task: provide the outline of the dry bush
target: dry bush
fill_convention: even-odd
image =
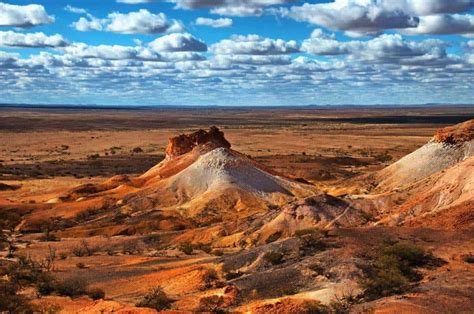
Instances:
[[[88,284],[86,280],[83,278],[78,276],[76,277],[68,278],[58,282],[55,289],[59,295],[73,297],[75,297],[87,294],[87,288]]]
[[[283,264],[283,254],[279,252],[273,251],[269,251],[271,252],[266,252],[263,257],[266,261],[273,265]]]
[[[178,249],[182,252],[187,255],[191,255],[193,252],[193,245],[189,242],[183,242],[179,244]]]
[[[364,294],[366,298],[371,300],[408,291],[411,287],[411,283],[416,282],[422,279],[422,274],[415,269],[422,267],[435,267],[440,266],[443,262],[432,255],[427,253],[421,248],[413,244],[405,242],[399,242],[393,243],[387,242],[377,250],[376,256],[372,258],[369,264],[362,268],[366,276],[360,283],[365,290]]]
[[[214,313],[218,314],[220,313],[224,313],[228,312],[224,309],[225,302],[223,297],[222,296],[212,295],[214,296],[210,296],[204,297],[200,299],[198,311],[201,312]]]
[[[160,287],[156,287],[152,289],[135,305],[138,307],[143,307],[150,308],[154,309],[158,311],[164,310],[169,308],[173,300],[170,299]]]
[[[91,299],[95,300],[104,299],[105,297],[105,292],[103,289],[97,288],[91,288],[87,290],[87,294]]]
[[[83,240],[80,245],[74,246],[72,250],[71,249],[71,253],[78,257],[88,256],[92,256],[97,250],[97,248],[94,248],[91,246],[89,244],[86,240]]]

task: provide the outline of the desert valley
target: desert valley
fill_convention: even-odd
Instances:
[[[139,108],[133,109],[35,108],[5,107],[0,110],[0,186],[1,310],[13,312],[82,313],[472,313],[474,301],[474,107],[470,106],[243,108]]]

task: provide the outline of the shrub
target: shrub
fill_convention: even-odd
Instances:
[[[386,243],[379,249],[377,254],[369,266],[364,270],[366,274],[366,278],[360,282],[365,290],[365,296],[369,299],[374,299],[404,292],[410,288],[410,283],[421,280],[422,276],[415,268],[439,265],[440,261],[430,254],[425,253],[423,249],[411,243],[406,243],[399,242],[395,243]]]
[[[472,254],[467,254],[469,255],[465,255],[463,258],[464,262],[472,264],[473,262],[474,264],[474,255]]]
[[[221,249],[216,249],[212,250],[211,254],[217,256],[222,256],[224,255],[224,251]]]
[[[230,272],[225,274],[225,279],[228,280],[232,280],[240,277],[244,274],[242,272],[238,271],[236,272]]]
[[[48,231],[49,232],[46,232],[41,236],[39,240],[45,242],[53,242],[60,241],[60,239],[54,234]]]
[[[224,298],[221,296],[214,295],[212,296],[204,297],[200,299],[198,311],[201,312],[207,312],[219,314],[220,313],[226,313],[226,312],[223,307],[225,304]]]
[[[56,289],[57,283],[56,281],[50,274],[46,273],[42,273],[38,275],[38,276],[36,284],[37,285],[38,293],[43,296],[52,294]]]
[[[208,244],[199,243],[194,246],[195,249],[198,249],[208,254],[210,254],[212,250],[211,246]]]
[[[142,240],[146,245],[151,246],[154,248],[158,248],[159,247],[161,243],[161,239],[160,235],[156,234],[151,234],[144,236]]]
[[[166,295],[160,287],[156,287],[152,289],[135,305],[138,307],[145,307],[154,309],[158,311],[168,309],[173,301]]]
[[[374,158],[375,160],[381,163],[383,163],[391,161],[393,158],[388,152],[388,151],[385,152],[374,156]]]
[[[32,313],[33,309],[26,299],[26,298],[22,296],[17,294],[18,290],[17,286],[9,282],[4,280],[0,280],[0,312],[13,313]]]
[[[215,269],[209,268],[210,269],[206,269],[205,273],[203,275],[203,280],[206,288],[208,288],[212,287],[215,282],[219,279],[217,271]]]
[[[96,250],[91,247],[90,246],[86,240],[83,240],[80,245],[73,247],[72,252],[75,256],[80,257],[87,256],[91,256],[95,253],[93,252]]]
[[[283,263],[283,254],[279,252],[271,251],[270,252],[266,252],[263,257],[265,260],[273,265],[277,265]]]
[[[189,242],[182,242],[178,247],[178,249],[182,252],[187,255],[191,255],[193,252],[193,247],[191,243]]]
[[[61,252],[59,255],[59,256],[61,260],[65,260],[67,258],[68,254],[65,252]]]
[[[129,254],[131,255],[141,253],[143,250],[138,240],[137,241],[136,239],[127,241],[123,244],[123,248],[122,250],[123,254]]]
[[[132,152],[135,153],[143,153],[143,149],[140,147],[136,147],[132,149]]]
[[[86,267],[86,265],[84,263],[80,262],[76,264],[76,267],[79,269],[85,269]]]
[[[105,292],[103,289],[97,288],[91,288],[87,290],[87,294],[91,299],[95,300],[104,299],[105,297]]]
[[[86,294],[87,292],[87,288],[88,284],[86,280],[84,278],[80,277],[71,277],[73,278],[68,278],[61,281],[57,284],[56,290],[58,294],[64,296],[75,297]]]

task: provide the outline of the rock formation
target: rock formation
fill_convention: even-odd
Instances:
[[[175,137],[170,138],[168,145],[166,149],[166,154],[167,158],[173,158],[187,153],[191,151],[195,148],[200,146],[205,147],[210,150],[211,149],[222,147],[225,148],[230,148],[231,144],[224,138],[224,133],[214,126],[213,126],[207,131],[201,129],[193,133],[187,134],[182,134]]]
[[[452,126],[441,129],[438,130],[434,136],[433,140],[438,143],[459,144],[465,142],[470,141],[474,139],[474,120],[468,120],[466,122]]]

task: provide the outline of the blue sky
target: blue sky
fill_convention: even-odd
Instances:
[[[355,104],[474,103],[474,0],[345,0],[323,1],[269,0],[103,0],[99,1],[47,0],[0,1],[0,74],[1,102],[59,104],[146,105],[229,105],[240,106],[265,105]]]

